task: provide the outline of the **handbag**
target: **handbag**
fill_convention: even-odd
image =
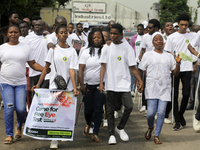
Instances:
[[[58,90],[67,90],[67,87],[69,83],[70,77],[68,79],[67,84],[64,78],[60,75],[57,74],[57,71],[54,59],[54,49],[53,51],[53,60],[56,74],[56,77],[54,79],[55,84]]]

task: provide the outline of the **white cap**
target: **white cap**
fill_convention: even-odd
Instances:
[[[179,26],[178,25],[178,23],[176,21],[173,25],[173,27]]]
[[[89,28],[89,25],[86,21],[83,25],[83,30],[85,28]]]
[[[148,23],[147,21],[143,21],[142,23],[144,26],[144,30],[146,27],[147,29]]]

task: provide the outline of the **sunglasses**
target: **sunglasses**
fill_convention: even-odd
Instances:
[[[154,27],[149,27],[147,28],[152,29]]]

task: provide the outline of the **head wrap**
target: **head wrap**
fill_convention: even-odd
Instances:
[[[156,35],[161,35],[162,39],[163,37],[163,42],[164,44],[165,40],[162,34],[163,33],[157,32],[155,32],[152,36],[152,43],[153,45],[153,40]]]

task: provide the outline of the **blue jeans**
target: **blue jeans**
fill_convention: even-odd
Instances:
[[[166,108],[168,101],[163,101],[156,99],[147,99],[147,107],[148,105],[147,114],[147,120],[149,128],[153,128],[154,126],[155,115],[157,111],[157,119],[156,123],[155,134],[153,135],[158,136],[159,136],[163,125],[165,116]]]
[[[102,92],[101,94],[97,88],[100,85],[87,85],[87,90],[89,90],[85,96],[83,97],[84,105],[84,112],[85,118],[87,125],[91,125],[91,124],[92,119],[94,123],[94,127],[93,134],[94,134],[98,135],[99,129],[101,124],[103,111],[103,105],[105,102],[105,96]]]
[[[4,116],[6,132],[7,136],[13,136],[13,122],[14,110],[16,110],[17,116],[18,127],[21,128],[26,116],[26,97],[27,89],[26,85],[13,86],[8,84],[1,84],[1,92],[4,104]]]

